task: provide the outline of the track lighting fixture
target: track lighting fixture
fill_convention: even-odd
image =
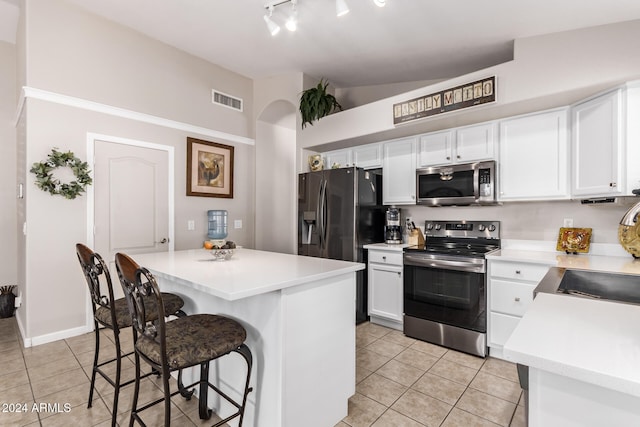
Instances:
[[[285,27],[292,32],[297,30],[298,18],[298,14],[297,5],[299,0],[269,0],[264,6],[267,12],[264,16],[264,20],[272,37],[279,33],[280,27],[272,18],[276,7],[289,3],[291,3],[291,9],[285,24]],[[349,13],[349,7],[346,0],[336,0],[336,15],[339,17]],[[386,0],[373,0],[374,4],[380,7],[384,7],[386,3]]]
[[[339,17],[344,15],[348,13],[349,12],[349,8],[346,2],[346,0],[336,0],[336,15]]]
[[[278,34],[280,30],[280,28],[271,18],[273,14],[274,6],[273,4],[272,4],[268,6],[268,15],[264,15],[264,19],[268,28],[268,29],[272,36],[274,36]]]

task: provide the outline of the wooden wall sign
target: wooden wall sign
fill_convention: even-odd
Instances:
[[[496,101],[496,77],[492,76],[484,79],[447,89],[399,103],[393,105],[393,109],[394,125],[444,113],[471,107]]]

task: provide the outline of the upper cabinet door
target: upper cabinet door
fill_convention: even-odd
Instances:
[[[560,109],[499,121],[500,155],[499,172],[499,200],[544,200],[569,198],[568,150],[569,146],[567,123],[568,108]]]
[[[453,161],[457,163],[464,163],[482,160],[493,159],[495,154],[495,122],[491,122],[456,129],[456,142],[453,154]]]
[[[324,169],[341,168],[348,167],[352,166],[352,149],[342,149],[324,153]]]
[[[402,139],[386,142],[383,146],[384,153],[383,158],[383,204],[388,205],[416,204],[416,137]]]
[[[621,89],[611,92],[572,107],[573,136],[572,140],[573,156],[573,183],[572,194],[576,196],[614,196],[620,194],[624,191],[624,183],[622,177],[622,138]]]
[[[452,162],[452,144],[454,132],[450,130],[449,130],[426,134],[421,136],[419,144],[418,167],[425,167],[437,165],[448,164]]]
[[[382,167],[382,143],[375,143],[362,146],[354,147],[352,151],[352,159],[353,165],[361,168],[368,169],[378,168]]]

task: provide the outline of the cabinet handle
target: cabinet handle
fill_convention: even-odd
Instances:
[[[518,302],[520,301],[520,298],[519,297],[515,297],[515,301]]]
[[[613,182],[609,184],[611,188],[612,187],[617,187],[617,183]]]
[[[515,273],[515,274],[519,274],[517,275],[521,274],[521,271],[520,270],[516,270]]]
[[[399,278],[400,276],[401,278],[401,272],[397,272]]]
[[[450,156],[448,156],[447,155],[446,160],[451,160]]]
[[[462,157],[459,155],[457,155],[456,158],[459,159]]]
[[[384,256],[382,257],[383,261],[387,262],[386,261],[386,256]]]

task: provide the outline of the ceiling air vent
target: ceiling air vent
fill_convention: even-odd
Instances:
[[[242,112],[243,110],[243,99],[235,97],[213,89],[212,92],[212,102],[215,104],[236,110]]]

